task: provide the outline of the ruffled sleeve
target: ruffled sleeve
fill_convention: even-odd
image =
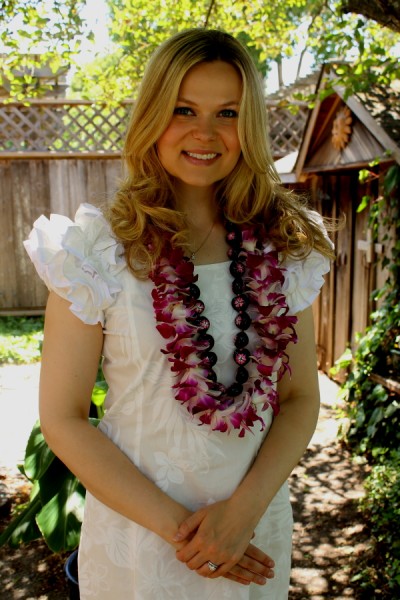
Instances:
[[[117,276],[126,266],[122,245],[113,237],[110,226],[99,209],[89,204],[82,204],[76,213],[74,221],[64,216],[52,214],[48,220],[44,215],[38,219],[24,245],[39,275],[49,289],[72,303],[70,310],[86,324],[95,324],[99,322],[104,326],[104,311],[112,304],[122,287]]]
[[[326,257],[314,249],[305,259],[299,260],[289,257],[285,259],[282,265],[285,269],[285,281],[282,289],[285,294],[289,308],[291,314],[295,314],[310,306],[318,295],[325,281],[323,276],[330,271],[330,259]],[[328,238],[320,215],[312,210],[311,216],[323,230],[327,238]]]

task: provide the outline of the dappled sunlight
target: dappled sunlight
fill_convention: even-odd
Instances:
[[[364,493],[362,483],[365,476],[364,467],[354,462],[346,449],[333,437],[324,445],[314,444],[309,447],[300,464],[294,471],[290,479],[291,497],[295,519],[293,545],[293,567],[290,600],[302,600],[306,598],[312,600],[340,598],[363,598],[356,590],[357,584],[351,580],[360,560],[364,558],[369,549],[368,532],[364,524],[362,515],[358,512],[357,503]],[[327,421],[334,418],[334,413],[325,406],[323,415]]]

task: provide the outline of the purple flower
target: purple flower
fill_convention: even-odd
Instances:
[[[280,268],[278,253],[272,249],[264,250],[253,228],[241,228],[242,244],[240,251],[240,264],[245,267],[244,279],[250,304],[249,308],[254,328],[258,335],[260,342],[249,359],[245,352],[237,352],[237,362],[244,364],[249,360],[247,366],[249,377],[244,386],[243,394],[233,399],[224,395],[224,386],[209,379],[209,371],[204,366],[204,353],[209,345],[198,336],[200,328],[189,321],[194,315],[194,306],[189,287],[197,281],[194,271],[193,263],[185,258],[181,249],[171,247],[167,241],[162,255],[151,275],[154,286],[152,293],[154,311],[158,330],[167,343],[163,352],[168,355],[172,371],[176,376],[176,382],[173,387],[176,400],[185,405],[189,413],[197,418],[199,424],[208,425],[212,431],[229,433],[235,429],[241,438],[258,423],[262,431],[266,425],[257,412],[258,405],[264,411],[271,407],[275,415],[280,411],[276,384],[288,368],[288,356],[285,351],[288,344],[298,341],[294,328],[297,318],[287,315],[288,307],[282,289],[284,282],[284,271]]]

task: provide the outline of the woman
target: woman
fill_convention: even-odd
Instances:
[[[38,219],[26,247],[51,292],[47,305],[40,392],[40,414],[43,433],[51,447],[88,489],[79,555],[80,598],[116,599],[287,599],[289,583],[292,517],[286,480],[304,451],[316,426],[319,400],[311,304],[323,282],[333,252],[318,217],[279,184],[267,143],[265,105],[258,74],[245,50],[233,37],[219,31],[191,30],[177,34],[158,49],[147,68],[129,126],[124,152],[128,176],[105,215],[91,205],[81,205],[74,223],[63,217]],[[87,415],[100,354],[109,388],[105,416],[97,430],[88,424]]]

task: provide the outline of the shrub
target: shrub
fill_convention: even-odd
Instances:
[[[36,362],[40,360],[43,337],[43,333],[44,321],[43,317],[0,317],[0,363],[16,363],[18,364]]]

